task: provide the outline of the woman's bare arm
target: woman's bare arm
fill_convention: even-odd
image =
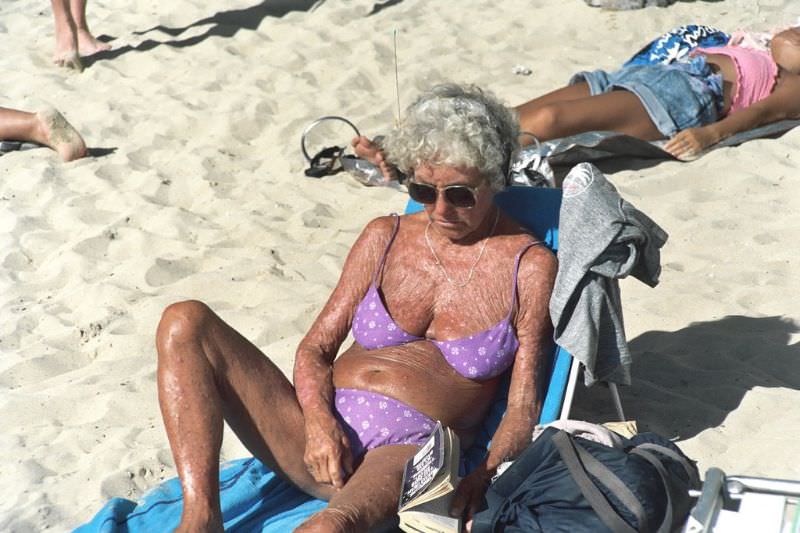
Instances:
[[[506,413],[492,440],[492,444],[486,459],[487,470],[494,471],[499,464],[519,454],[530,442],[532,431],[538,420],[545,388],[544,370],[548,355],[552,347],[552,325],[549,312],[549,303],[557,270],[557,261],[552,252],[542,246],[527,250],[521,261],[518,286],[519,306],[516,324],[519,347],[512,372]]]
[[[335,418],[331,409],[334,390],[332,378],[333,362],[342,343],[346,337],[357,305],[367,291],[380,257],[388,242],[394,223],[392,217],[381,217],[369,223],[351,249],[345,262],[338,284],[297,349],[294,367],[294,383],[298,400],[305,418],[307,442],[305,460],[310,472],[317,481],[330,483],[341,488],[345,479],[352,471],[351,456],[347,439]]]
[[[492,439],[491,446],[483,463],[469,476],[463,480],[453,501],[453,512],[459,515],[466,507],[469,517],[477,509],[490,480],[501,463],[518,455],[530,444],[533,429],[538,421],[546,379],[544,369],[552,344],[552,325],[549,312],[549,302],[556,276],[557,260],[549,250],[541,246],[528,249],[520,262],[518,291],[519,299],[516,323],[519,346],[513,366],[506,413]]]
[[[781,83],[768,97],[746,108],[730,114],[721,120],[702,127],[685,129],[677,134],[665,144],[664,149],[677,158],[684,158],[696,155],[704,149],[725,139],[737,133],[782,120],[796,118],[800,118],[800,75],[787,74],[785,78]]]

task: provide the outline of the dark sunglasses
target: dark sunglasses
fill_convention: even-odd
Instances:
[[[413,200],[422,204],[434,204],[437,199],[439,190],[441,191],[445,201],[454,207],[459,208],[471,208],[475,206],[477,201],[477,192],[480,187],[471,187],[464,185],[453,185],[444,187],[440,189],[429,184],[425,184],[410,180],[407,185],[409,195]]]

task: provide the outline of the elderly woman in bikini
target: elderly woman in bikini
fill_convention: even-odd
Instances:
[[[695,49],[689,61],[672,64],[632,65],[611,73],[600,70],[575,74],[567,86],[517,106],[521,130],[532,133],[540,140],[550,140],[590,131],[617,131],[645,140],[670,139],[663,148],[678,159],[691,159],[707,148],[737,133],[784,119],[800,118],[800,26],[780,31],[771,37],[768,50],[735,45]],[[377,144],[363,136],[352,140],[355,153],[379,166],[387,179],[397,179],[397,173]],[[530,137],[523,137],[520,142],[531,142]]]
[[[423,213],[379,217],[368,224],[350,250],[337,285],[296,352],[293,386],[272,361],[203,303],[187,300],[166,308],[157,331],[159,401],[185,497],[180,531],[222,530],[217,469],[224,419],[255,456],[308,494],[330,501],[328,507],[310,518],[299,531],[366,531],[396,514],[403,467],[439,420],[456,431],[464,447],[468,447],[492,402],[503,374],[511,372],[508,408],[483,463],[460,483],[452,512],[468,517],[479,503],[497,466],[527,446],[540,409],[544,357],[552,342],[548,305],[556,271],[556,260],[540,241],[493,205],[493,194],[504,187],[508,161],[517,144],[518,126],[512,112],[478,88],[446,85],[433,88],[409,107],[404,124],[390,135],[384,147],[389,161],[410,176],[409,195],[424,205]],[[351,329],[355,342],[336,357]]]

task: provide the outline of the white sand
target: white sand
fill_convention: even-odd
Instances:
[[[115,36],[116,58],[96,62],[80,75],[51,66],[52,24],[47,2],[24,0],[0,5],[2,106],[33,110],[46,100],[61,110],[101,155],[65,165],[43,148],[0,158],[0,531],[67,530],[89,519],[110,496],[134,497],[175,473],[156,401],[153,333],[163,306],[183,298],[203,299],[290,372],[295,346],[334,285],[349,245],[369,218],[404,208],[405,196],[391,189],[366,189],[342,175],[319,181],[303,178],[298,136],[307,122],[326,114],[344,114],[369,135],[385,131],[394,118],[392,30],[398,31],[401,102],[408,103],[419,89],[441,80],[471,81],[491,88],[511,105],[563,84],[574,70],[616,66],[654,36],[681,23],[700,22],[731,30],[747,26],[763,29],[798,18],[800,4],[794,0],[741,0],[680,2],[666,9],[611,13],[588,7],[580,0],[467,0],[456,3],[391,0],[383,10],[368,0],[322,2],[318,9],[274,16],[287,2],[266,2],[273,12],[251,0],[214,2],[90,1],[89,20],[96,33]],[[712,153],[690,164],[668,163],[611,175],[623,195],[659,222],[672,236],[663,252],[664,270],[660,286],[653,290],[634,280],[622,283],[628,334],[636,358],[634,386],[622,391],[624,405],[640,425],[674,437],[703,470],[715,464],[730,473],[800,478],[796,441],[800,428],[800,282],[797,247],[800,236],[800,129],[777,140],[760,140]],[[612,412],[603,391],[587,391],[579,396],[577,415],[598,420]],[[224,459],[244,456],[242,446],[230,437],[223,446]],[[153,27],[182,27],[210,18],[174,37]],[[533,70],[528,78],[511,73],[519,63]],[[346,142],[350,135],[342,129],[328,141]]]

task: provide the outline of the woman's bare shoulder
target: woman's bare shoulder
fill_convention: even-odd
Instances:
[[[555,275],[558,267],[558,262],[554,253],[539,239],[531,234],[528,242],[534,244],[525,250],[520,260],[519,271],[519,275],[521,280],[534,276],[538,279],[547,282],[555,279]]]
[[[363,241],[382,240],[389,238],[391,235],[397,222],[397,215],[385,215],[374,218],[365,225],[361,233],[359,240]]]
[[[399,224],[400,228],[415,226],[427,221],[427,218],[423,212],[408,214],[398,214],[394,213],[377,217],[368,222],[364,228],[363,233],[393,233],[395,225]]]

